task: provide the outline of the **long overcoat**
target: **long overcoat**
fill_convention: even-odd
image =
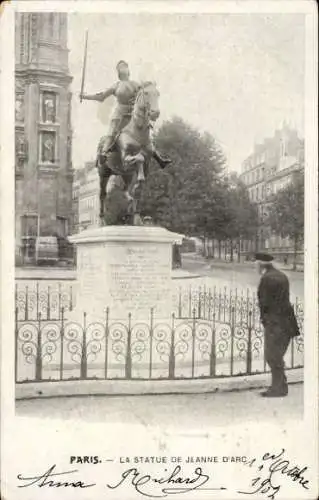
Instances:
[[[260,316],[262,324],[270,330],[273,324],[276,328],[276,330],[289,337],[294,337],[300,335],[298,324],[295,315],[294,310],[290,302],[289,291],[289,282],[287,276],[282,272],[271,265],[265,272],[261,278],[258,289],[258,300],[260,311]]]

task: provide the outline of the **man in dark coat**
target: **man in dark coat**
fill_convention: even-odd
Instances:
[[[255,258],[258,264],[259,271],[262,275],[258,289],[258,298],[261,321],[264,327],[265,341],[265,357],[266,361],[270,367],[272,376],[272,383],[270,388],[261,394],[265,397],[280,397],[288,395],[288,385],[284,370],[284,357],[291,339],[300,334],[293,307],[290,302],[289,293],[289,282],[287,276],[282,272],[275,268],[271,262],[274,258],[268,254],[256,253]]]

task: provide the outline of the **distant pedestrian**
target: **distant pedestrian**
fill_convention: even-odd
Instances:
[[[265,343],[265,358],[271,370],[272,382],[268,390],[262,393],[262,397],[281,397],[288,395],[288,385],[284,370],[284,357],[291,339],[300,334],[293,308],[290,302],[289,293],[289,282],[287,276],[282,272],[275,268],[272,263],[273,258],[270,254],[258,253],[254,255],[258,265],[259,274],[262,274],[258,289],[258,299],[261,321],[264,327]]]

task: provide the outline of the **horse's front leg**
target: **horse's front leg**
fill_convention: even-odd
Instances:
[[[99,215],[100,219],[100,224],[104,225],[105,210],[106,194],[106,188],[108,180],[110,176],[110,173],[104,168],[100,167],[99,169],[100,187],[99,197],[100,205]]]
[[[144,173],[144,156],[142,161],[138,161],[136,166],[137,168],[134,174],[134,179],[132,188],[132,192],[134,201],[133,222],[134,225],[142,225],[142,221],[140,213],[141,211],[141,200],[142,192],[145,180]]]

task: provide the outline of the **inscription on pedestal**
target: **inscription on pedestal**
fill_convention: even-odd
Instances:
[[[167,310],[170,300],[170,282],[169,267],[168,263],[170,246],[143,244],[136,245],[116,245],[109,247],[108,278],[109,291],[113,308],[117,313],[121,311],[145,313],[149,313],[150,308],[154,308],[154,312],[158,314],[167,314]]]
[[[81,313],[85,312],[91,315],[93,321],[99,321],[105,318],[106,308],[109,308],[110,317],[114,319],[126,319],[131,312],[133,320],[148,320],[152,308],[155,318],[170,318],[172,310],[171,303],[171,259],[172,255],[171,246],[177,235],[162,228],[129,227],[131,226],[116,227],[109,226],[85,231],[77,235],[70,237],[70,241],[76,243],[78,248],[77,271],[77,311]]]

